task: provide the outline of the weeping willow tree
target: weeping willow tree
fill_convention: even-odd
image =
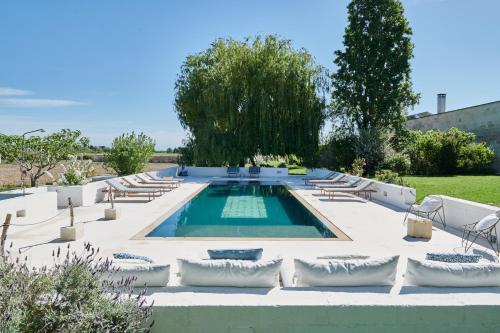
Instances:
[[[285,156],[293,154],[300,158],[305,165],[313,166],[317,158],[319,142],[319,133],[326,117],[324,92],[327,88],[327,74],[323,68],[315,64],[311,55],[304,49],[294,50],[290,41],[273,36],[248,39],[242,42],[231,39],[218,39],[206,51],[188,56],[182,67],[176,85],[175,108],[181,123],[192,135],[194,152],[193,156],[196,164],[210,166],[232,164],[240,164],[258,154],[264,155]]]

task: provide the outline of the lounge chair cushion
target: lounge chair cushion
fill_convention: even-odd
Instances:
[[[352,286],[385,286],[394,284],[399,256],[390,257],[375,259],[353,260],[313,260],[295,259],[295,266],[296,286],[301,287],[329,287]]]
[[[427,253],[426,260],[430,260],[434,261],[454,263],[478,263],[482,257],[481,255],[473,254],[448,253]]]
[[[277,285],[280,268],[282,263],[282,259],[264,260],[257,261],[239,260],[228,260],[224,259],[220,260],[184,259],[177,259],[180,276],[180,284],[187,286],[208,286],[231,287],[254,287],[271,288]]]
[[[361,260],[368,259],[371,257],[366,255],[349,254],[343,255],[345,254],[341,254],[339,255],[328,255],[315,257],[318,259],[324,259],[343,260]]]
[[[498,214],[493,213],[493,214],[488,215],[480,220],[475,226],[474,229],[477,231],[479,231],[487,229],[491,227],[496,223],[498,222],[500,218],[496,215]]]
[[[113,253],[114,260],[115,259],[138,259],[149,263],[153,263],[153,260],[146,256],[143,256],[129,253],[121,252],[119,253]]]
[[[109,274],[104,274],[104,278],[118,283],[120,280],[134,277],[136,278],[132,282],[132,287],[144,287],[145,285],[149,287],[164,287],[169,283],[170,265],[147,264],[118,263],[113,264],[113,268],[118,268],[118,270],[107,273]]]
[[[261,259],[263,250],[262,248],[256,248],[252,249],[213,249],[207,250],[208,254],[210,258],[215,260],[220,259],[246,260],[257,260]]]
[[[406,277],[406,283],[413,285],[435,287],[483,287],[500,286],[500,265],[491,263],[448,263],[432,261],[420,260],[408,258]]]

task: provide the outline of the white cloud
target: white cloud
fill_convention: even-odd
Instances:
[[[45,99],[23,98],[0,98],[0,107],[38,108],[39,107],[68,107],[85,105],[85,103],[70,100],[54,99]]]
[[[7,87],[0,87],[0,96],[23,96],[32,94],[32,92],[25,90],[16,89]]]

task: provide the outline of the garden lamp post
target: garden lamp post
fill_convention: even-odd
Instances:
[[[36,130],[28,131],[22,134],[21,153],[21,161],[20,165],[21,179],[21,183],[23,196],[25,196],[25,186],[24,182],[25,174],[24,166],[25,158],[25,146],[24,148],[25,140],[25,136],[32,133],[39,132],[43,133],[46,131],[43,129],[38,129]]]

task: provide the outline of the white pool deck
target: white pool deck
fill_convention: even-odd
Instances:
[[[125,251],[148,256],[158,263],[172,264],[171,277],[176,271],[176,257],[198,257],[208,248],[233,247],[263,247],[265,257],[281,256],[289,265],[295,257],[315,257],[321,255],[348,254],[361,254],[373,256],[400,255],[397,283],[393,288],[287,288],[261,289],[165,287],[167,288],[149,288],[148,297],[155,300],[155,307],[216,306],[337,306],[448,306],[479,305],[500,306],[500,288],[428,288],[404,286],[403,281],[407,256],[423,258],[427,252],[460,251],[461,239],[452,233],[434,227],[432,240],[419,240],[406,238],[406,226],[402,225],[404,212],[381,204],[350,196],[339,197],[333,201],[319,195],[319,191],[305,186],[301,176],[292,176],[279,179],[297,191],[299,195],[350,237],[353,241],[317,240],[250,240],[236,239],[226,240],[146,239],[131,239],[142,230],[204,186],[212,178],[200,178],[188,177],[180,187],[150,202],[141,198],[119,198],[115,204],[121,211],[121,219],[114,221],[103,221],[104,209],[110,206],[105,202],[88,207],[75,208],[75,223],[85,223],[85,238],[71,243],[72,249],[80,249],[85,241],[99,248],[103,256],[110,256],[114,252]],[[52,264],[52,250],[68,245],[59,240],[59,228],[69,224],[69,211],[64,209],[58,216],[43,224],[27,227],[12,226],[8,236],[8,243],[13,242],[13,253],[20,249],[33,265]],[[492,252],[477,244],[473,250],[488,255]]]

